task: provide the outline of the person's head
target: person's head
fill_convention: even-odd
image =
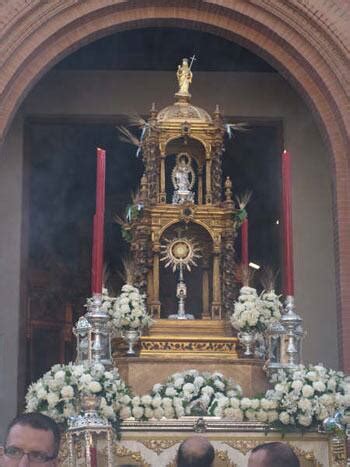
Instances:
[[[214,448],[206,438],[199,436],[197,437],[192,437],[182,442],[178,450],[177,459],[177,467],[211,467],[213,463],[215,455]]]
[[[272,442],[259,445],[252,450],[248,462],[248,467],[300,467],[300,463],[296,455],[291,448],[287,444],[280,442]]]
[[[59,450],[60,440],[60,431],[56,422],[49,417],[39,413],[27,413],[19,416],[12,421],[7,430],[4,447],[4,452],[2,462],[3,467],[25,467],[29,466],[46,467],[52,467],[57,465],[57,458]]]

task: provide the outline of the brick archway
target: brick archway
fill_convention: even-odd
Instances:
[[[68,0],[53,0],[48,2],[21,0],[14,0],[0,7],[0,15],[3,24],[0,39],[0,61],[2,70],[0,76],[0,137],[4,138],[13,116],[24,97],[46,71],[62,58],[83,45],[114,31],[149,26],[177,25],[181,24],[190,28],[206,30],[236,41],[250,49],[271,63],[296,87],[310,105],[321,128],[332,158],[335,209],[338,301],[338,317],[340,363],[346,371],[350,371],[350,338],[350,290],[347,283],[350,278],[350,173],[349,164],[350,118],[349,110],[350,38],[347,34],[346,6],[341,6],[340,0],[327,0],[321,3],[317,0],[292,0],[285,2],[273,0],[184,0],[180,2],[176,0],[90,0],[86,1]]]

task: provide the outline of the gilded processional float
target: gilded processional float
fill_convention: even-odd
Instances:
[[[249,283],[247,257],[241,271],[241,285],[235,279],[236,271],[235,240],[246,214],[243,200],[236,208],[233,199],[232,180],[223,177],[222,158],[227,127],[218,107],[212,116],[202,109],[191,104],[189,86],[192,81],[191,64],[184,58],[177,71],[179,88],[175,96],[175,103],[158,111],[153,104],[148,121],[143,122],[138,152],[143,154],[144,171],[139,189],[120,224],[123,235],[130,244],[129,274],[118,298],[110,297],[102,285],[105,150],[98,149],[97,190],[93,249],[92,296],[87,302],[87,313],[79,319],[74,329],[77,340],[77,357],[74,363],[55,366],[29,389],[26,399],[28,411],[41,410],[67,426],[66,439],[61,451],[61,465],[113,466],[117,463],[142,466],[174,466],[179,442],[197,433],[210,437],[216,453],[215,466],[246,466],[250,450],[260,443],[281,439],[281,431],[291,430],[283,439],[292,446],[304,466],[348,466],[345,443],[349,428],[350,382],[343,374],[318,365],[301,366],[302,320],[295,310],[291,282],[285,290],[286,300],[283,306],[270,283],[260,296]],[[290,208],[290,185],[283,186],[283,201],[286,214]],[[288,239],[283,261],[292,261],[291,243]],[[284,221],[288,228],[292,216],[286,215]],[[113,428],[120,432],[121,439],[115,438]],[[124,128],[122,132],[132,138],[130,132]]]

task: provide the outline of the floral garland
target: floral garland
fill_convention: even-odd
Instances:
[[[136,287],[127,284],[122,287],[122,293],[118,296],[113,305],[113,307],[108,309],[108,312],[112,322],[112,327],[121,331],[132,330],[140,331],[144,328],[152,325],[153,321],[147,312],[146,309],[144,297]]]
[[[274,388],[266,392],[266,399],[277,402],[278,422],[283,426],[289,425],[300,428],[309,427],[317,424],[338,411],[343,411],[350,407],[350,383],[343,372],[328,369],[321,365],[313,365],[305,366],[301,365],[295,370],[281,370],[273,375],[271,380],[274,384]]]
[[[263,332],[272,324],[280,319],[281,315],[280,311],[282,306],[279,298],[273,290],[269,291],[263,291],[259,298],[256,289],[248,286],[243,286],[240,290],[238,298],[234,305],[234,312],[231,316],[231,323],[234,328],[246,332]]]
[[[320,365],[299,366],[296,370],[281,370],[272,377],[273,388],[267,391],[264,396],[251,398],[243,397],[241,387],[229,379],[225,379],[221,373],[201,373],[196,370],[190,370],[170,376],[164,384],[156,384],[150,394],[135,396],[120,378],[117,370],[105,371],[103,365],[96,364],[89,367],[70,363],[66,365],[56,365],[38,381],[30,386],[26,398],[26,411],[39,411],[52,417],[58,422],[66,422],[69,417],[79,414],[80,410],[77,402],[79,394],[95,394],[101,397],[99,414],[113,422],[130,418],[143,421],[154,419],[173,419],[188,415],[213,416],[239,421],[257,421],[266,423],[281,429],[291,428],[304,429],[316,426],[326,418],[338,411],[342,412],[350,408],[350,381],[343,373],[328,369]]]
[[[31,412],[38,411],[53,418],[56,422],[66,424],[69,417],[75,416],[80,413],[79,400],[79,394],[100,396],[101,400],[98,413],[112,422],[117,422],[118,413],[123,405],[122,397],[129,394],[131,392],[120,377],[116,369],[106,371],[104,366],[99,363],[88,365],[70,363],[66,365],[56,364],[44,376],[30,386],[26,395],[26,411]]]

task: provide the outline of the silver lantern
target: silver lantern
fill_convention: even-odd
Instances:
[[[302,327],[302,319],[295,311],[293,296],[287,296],[285,303],[284,313],[282,315],[280,321],[272,325],[268,331],[268,353],[269,357],[268,362],[268,367],[270,370],[285,369],[291,369],[295,368],[302,363],[302,341],[305,334]]]
[[[109,325],[109,319],[108,315],[102,306],[102,295],[98,294],[94,294],[87,304],[88,312],[79,319],[73,331],[77,340],[77,352],[76,362],[89,364],[96,363],[101,363],[107,368],[112,367],[111,344],[111,333]]]
[[[96,395],[86,395],[82,394],[80,398],[82,415],[71,417],[68,422],[68,429],[66,434],[67,438],[68,452],[68,463],[69,467],[74,467],[78,465],[77,453],[79,452],[78,447],[81,443],[83,447],[82,454],[84,458],[84,465],[88,467],[97,467],[97,452],[98,442],[107,444],[106,449],[103,449],[107,456],[107,460],[102,463],[107,467],[114,467],[112,448],[113,438],[113,430],[111,424],[105,419],[99,416],[97,412],[99,406],[100,400]]]

